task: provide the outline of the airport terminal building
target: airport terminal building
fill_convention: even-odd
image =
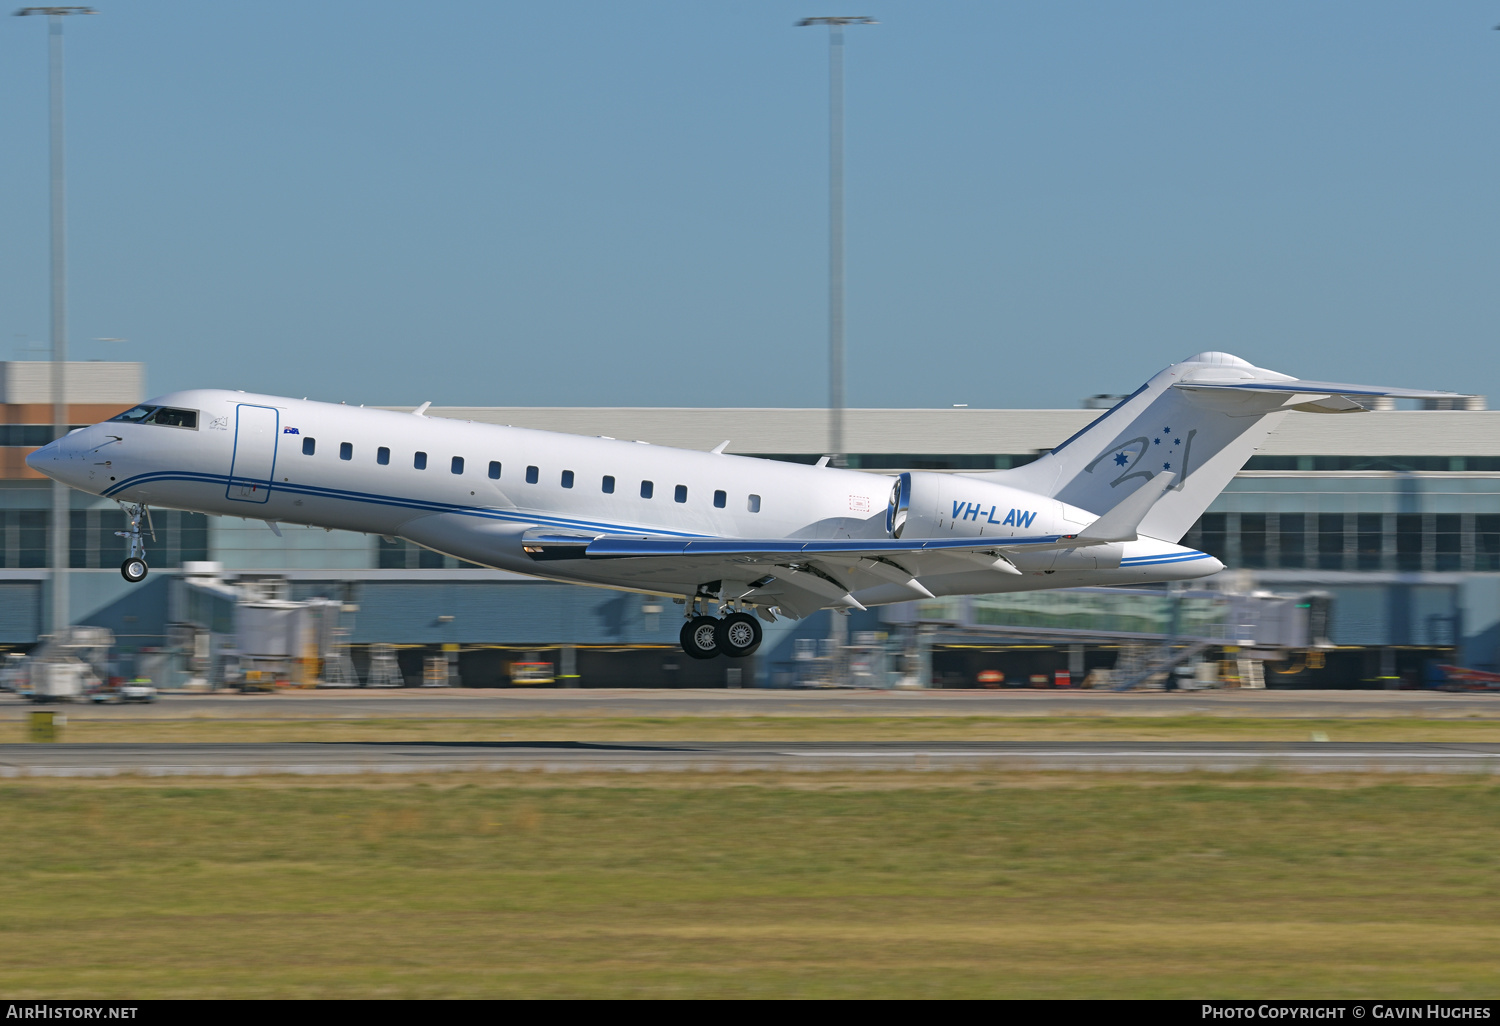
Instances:
[[[1343,655],[1342,686],[1410,676],[1428,658],[1494,670],[1500,665],[1500,416],[1472,400],[1467,409],[1390,409],[1355,415],[1290,414],[1183,540],[1216,556],[1230,569],[1220,576],[1240,591],[1325,592],[1333,597],[1329,639]],[[828,632],[826,612],[801,623],[777,623],[751,666],[730,669],[724,659],[695,664],[675,652],[682,607],[668,599],[551,583],[471,566],[398,540],[285,525],[277,535],[264,522],[153,510],[152,576],[138,586],[121,579],[124,515],[115,503],[74,491],[70,516],[70,595],[73,623],[109,627],[123,652],[167,647],[171,625],[221,618],[187,581],[205,575],[222,584],[251,580],[284,599],[333,598],[345,609],[344,630],[359,663],[362,645],[401,646],[405,668],[424,651],[459,651],[459,672],[467,684],[503,684],[512,653],[547,652],[564,680],[597,685],[772,684],[792,681],[795,656]],[[958,408],[847,411],[848,465],[873,472],[993,470],[1023,465],[1084,427],[1101,409],[1021,410]],[[50,483],[24,465],[24,455],[51,438],[50,367],[46,362],[0,363],[0,645],[25,649],[45,633]],[[827,445],[828,414],[819,409],[432,408],[427,415],[643,441],[705,451],[727,440],[729,453],[814,463]],[[78,425],[104,420],[146,397],[142,364],[91,362],[69,365],[70,422]],[[909,609],[874,610],[849,625],[856,636],[882,633],[913,612]],[[933,682],[967,687],[975,656],[943,660]]]

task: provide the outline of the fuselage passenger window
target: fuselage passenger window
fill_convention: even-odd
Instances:
[[[427,453],[418,451],[414,455],[414,460],[413,464],[415,469],[420,470],[425,470],[427,466]]]
[[[573,471],[569,470],[564,470],[561,474],[561,486],[566,489],[571,489],[574,485],[575,476]]]
[[[678,503],[686,503],[688,491],[686,486],[678,484],[675,489],[674,501]]]
[[[501,476],[501,463],[497,461],[490,461],[488,469],[488,477],[493,480],[498,480]]]
[[[341,460],[348,461],[352,459],[353,450],[352,443],[346,442],[340,444],[340,449],[339,456]]]
[[[302,441],[302,453],[309,456],[314,455],[316,447],[316,440],[312,437],[304,437]]]
[[[754,513],[760,512],[761,506],[761,497],[757,494],[750,494],[748,497],[747,507],[749,512]]]
[[[712,504],[717,508],[725,508],[727,500],[727,493],[723,490],[715,490]]]
[[[380,465],[388,465],[390,461],[390,448],[382,446],[377,449],[377,463]]]
[[[602,480],[602,489],[603,493],[610,494],[614,493],[615,489],[615,478],[610,475],[605,475]]]
[[[451,473],[455,475],[462,475],[464,471],[464,458],[460,456],[454,456],[451,460]]]
[[[642,498],[648,499],[652,498],[654,490],[654,483],[648,480],[641,481],[640,494]]]
[[[539,479],[539,471],[537,466],[528,466],[526,472],[525,479],[528,484],[536,484]]]

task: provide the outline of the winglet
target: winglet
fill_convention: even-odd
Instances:
[[[1172,472],[1162,472],[1144,484],[1076,535],[1080,544],[1092,544],[1135,541],[1138,537],[1137,530],[1141,522],[1155,504],[1171,486],[1178,476]]]
[[[425,417],[427,411],[431,405],[431,401],[426,401],[413,411],[414,416]]]
[[[725,440],[711,450],[711,453],[723,455],[731,440]]]

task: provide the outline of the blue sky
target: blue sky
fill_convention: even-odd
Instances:
[[[100,0],[101,15],[68,23],[71,333],[75,356],[145,360],[153,392],[201,384],[376,404],[821,406],[826,394],[826,32],[792,27],[805,14],[871,14],[883,24],[851,31],[848,48],[849,402],[861,406],[1069,406],[1088,393],[1129,391],[1165,363],[1217,348],[1304,377],[1480,391],[1500,398],[1500,31],[1500,7],[1476,3],[873,3],[833,8],[780,2],[520,3],[203,3]],[[0,28],[0,352],[12,359],[47,341],[45,22],[8,17]]]

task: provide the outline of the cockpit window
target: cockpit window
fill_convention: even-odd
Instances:
[[[198,425],[198,411],[162,407],[158,409],[153,417],[148,418],[147,422],[161,425],[192,429],[196,430]]]
[[[115,422],[149,423],[197,430],[198,424],[198,412],[193,410],[139,405],[111,419]]]

